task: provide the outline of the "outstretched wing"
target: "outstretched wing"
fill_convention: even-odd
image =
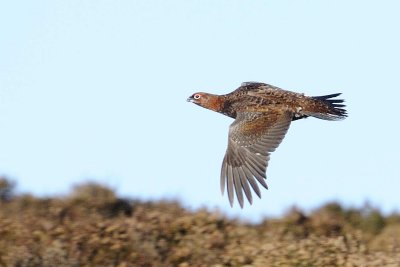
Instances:
[[[229,130],[228,147],[223,161],[220,180],[221,184],[221,191],[224,195],[224,188],[227,187],[229,202],[232,207],[234,200],[234,191],[235,189],[240,206],[243,207],[243,190],[251,205],[252,201],[251,186],[257,195],[261,198],[261,194],[256,180],[263,186],[268,189],[266,182],[266,169],[268,164],[270,152],[274,151],[279,145],[284,137],[290,125],[293,115],[291,112],[277,109],[267,111],[269,113],[259,112],[239,112],[236,119],[231,125]]]

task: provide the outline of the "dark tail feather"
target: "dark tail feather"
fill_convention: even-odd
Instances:
[[[334,99],[342,94],[337,92],[336,94],[332,94],[328,95],[312,97],[312,99],[317,100],[310,110],[303,112],[307,115],[326,120],[341,120],[347,117],[347,111],[343,108],[345,107],[343,99]]]

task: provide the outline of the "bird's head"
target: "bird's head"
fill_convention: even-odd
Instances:
[[[201,106],[206,107],[208,102],[209,102],[210,98],[210,94],[209,94],[202,92],[198,92],[193,94],[187,99],[188,102],[192,102],[193,103]]]
[[[188,101],[200,106],[217,112],[221,112],[224,102],[223,96],[215,95],[207,93],[201,92],[197,92],[190,96],[187,100]]]

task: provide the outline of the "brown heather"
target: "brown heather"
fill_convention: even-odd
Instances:
[[[136,266],[328,266],[400,266],[400,215],[384,216],[377,210],[367,205],[359,209],[345,209],[335,203],[327,204],[306,216],[301,210],[293,208],[284,217],[277,219],[266,219],[258,224],[251,224],[232,219],[228,219],[219,213],[205,210],[189,211],[174,202],[152,202],[130,201],[118,198],[112,190],[94,183],[89,183],[77,186],[69,196],[53,198],[39,198],[29,195],[14,195],[14,184],[6,179],[0,179],[0,266],[62,266],[117,266],[121,267]]]

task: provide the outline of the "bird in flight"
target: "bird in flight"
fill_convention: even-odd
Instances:
[[[314,117],[325,120],[341,120],[348,116],[342,99],[336,99],[341,93],[312,97],[278,88],[269,84],[254,82],[245,82],[237,89],[229,94],[217,95],[201,92],[194,93],[186,100],[204,108],[212,110],[235,119],[229,128],[228,145],[226,153],[223,160],[220,177],[221,191],[223,195],[226,186],[231,207],[234,201],[234,191],[242,209],[244,202],[243,191],[250,204],[252,204],[252,195],[250,186],[260,199],[261,195],[258,183],[267,189],[266,178],[266,170],[271,153],[279,146],[289,128],[292,121],[310,117]]]

